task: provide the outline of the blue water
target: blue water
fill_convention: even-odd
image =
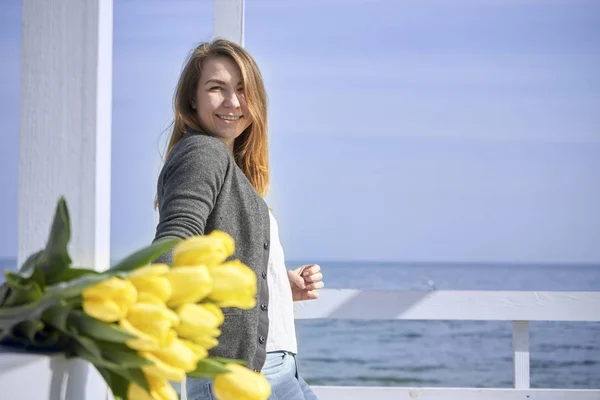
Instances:
[[[301,373],[309,383],[323,385],[466,387],[513,387],[512,356],[512,323],[502,321],[361,321],[299,320],[297,326]],[[562,266],[504,265],[335,263],[320,263],[323,273],[327,288],[379,289],[394,290],[420,290],[432,288],[443,290],[522,290],[553,291],[600,291],[600,266]],[[530,322],[531,366],[531,386],[537,388],[600,388],[600,322]]]
[[[300,372],[309,383],[322,385],[363,386],[499,387],[512,387],[512,322],[492,321],[365,321],[298,320],[297,325]],[[521,265],[370,263],[322,262],[321,265],[327,287],[377,290],[501,290],[556,291],[600,291],[600,266]],[[537,388],[600,388],[600,322],[530,322],[531,363],[531,386]],[[0,270],[14,269],[14,260],[0,260]],[[303,263],[288,263],[289,268]]]

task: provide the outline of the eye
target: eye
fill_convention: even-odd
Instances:
[[[212,87],[208,90],[212,91],[216,91],[223,90],[223,88],[219,86],[216,86]]]
[[[239,94],[240,93],[243,93],[244,92],[244,88],[242,87],[238,89]]]

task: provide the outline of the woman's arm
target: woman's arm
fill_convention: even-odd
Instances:
[[[159,221],[154,240],[167,237],[175,237],[184,239],[192,236],[204,234],[206,222],[214,207],[224,181],[228,167],[229,159],[226,147],[215,138],[199,135],[195,135],[183,139],[173,150],[161,174],[158,195]],[[171,256],[170,252],[159,258],[159,262],[171,262]]]

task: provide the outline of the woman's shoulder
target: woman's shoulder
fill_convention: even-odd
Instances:
[[[189,175],[209,177],[218,181],[223,180],[231,169],[231,157],[226,146],[217,138],[211,136],[198,134],[184,136],[173,148],[162,167],[159,177],[158,185],[163,185],[174,179],[182,179]]]
[[[219,139],[211,135],[200,133],[187,133],[174,147],[172,153],[173,155],[177,152],[187,153],[188,152],[205,153],[213,155],[216,157],[228,157],[228,150],[224,143]]]
[[[172,165],[183,163],[189,164],[210,165],[215,165],[226,166],[229,162],[229,153],[227,148],[221,140],[212,136],[198,133],[199,134],[187,134],[174,146],[166,163]]]

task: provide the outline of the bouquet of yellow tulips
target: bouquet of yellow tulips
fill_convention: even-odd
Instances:
[[[6,281],[0,288],[0,344],[47,352],[61,352],[68,357],[80,357],[94,364],[110,388],[116,400],[177,399],[177,394],[169,382],[181,382],[187,377],[214,379],[214,392],[219,400],[246,399],[253,400],[268,399],[271,387],[263,376],[246,368],[241,361],[210,357],[207,351],[218,344],[219,328],[225,319],[221,307],[254,308],[257,285],[255,273],[238,260],[226,261],[234,252],[234,240],[226,233],[218,231],[184,240],[160,240],[126,258],[105,272],[73,267],[67,249],[70,236],[70,224],[66,202],[60,198],[46,248],[31,255],[17,273],[6,272]],[[173,247],[173,265],[151,264],[157,258]]]

